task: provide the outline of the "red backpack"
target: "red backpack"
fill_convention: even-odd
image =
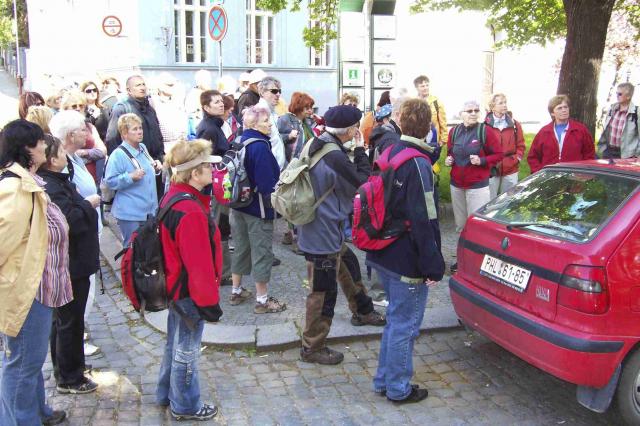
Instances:
[[[396,170],[404,163],[414,158],[423,158],[431,162],[428,156],[413,148],[406,148],[400,151],[389,160],[390,155],[393,145],[385,150],[374,164],[374,170],[378,172],[370,176],[367,181],[357,190],[354,201],[352,235],[352,239],[355,246],[364,251],[377,251],[385,248],[398,239],[400,235],[409,230],[410,224],[406,221],[392,218],[389,212],[389,204]]]

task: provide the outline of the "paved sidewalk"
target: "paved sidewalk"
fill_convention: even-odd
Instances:
[[[253,299],[237,306],[231,306],[228,302],[231,290],[230,286],[221,288],[221,308],[225,312],[219,324],[206,324],[202,341],[221,347],[235,348],[251,347],[262,351],[299,346],[299,332],[304,326],[305,305],[309,287],[306,281],[306,267],[304,258],[292,252],[290,247],[279,244],[286,227],[284,221],[277,221],[273,246],[275,255],[283,261],[281,265],[273,268],[269,294],[287,303],[287,310],[281,313],[257,315],[253,313]],[[448,275],[440,284],[430,290],[425,316],[421,329],[425,331],[458,327],[457,318],[451,304],[447,282]],[[346,300],[339,290],[340,295],[336,306],[334,319],[329,338],[335,340],[351,339],[358,336],[379,336],[382,332],[382,327],[365,326],[356,328],[350,324],[351,313],[348,308]],[[101,243],[102,254],[107,260],[112,270],[119,272],[119,262],[113,262],[113,256],[121,250],[119,231],[114,218],[108,214],[109,226],[104,228]],[[442,224],[443,241],[445,260],[449,266],[454,260],[456,240],[452,221],[445,220]],[[155,313],[147,313],[145,317],[152,326],[161,331],[166,332],[166,319],[167,311]],[[366,271],[363,252],[353,248],[360,260],[363,277],[367,286],[372,284],[366,279]],[[254,286],[251,277],[244,277],[242,285],[254,292]],[[384,308],[375,308],[384,312]]]
[[[18,118],[18,89],[16,80],[0,67],[0,129],[8,122],[14,119]]]

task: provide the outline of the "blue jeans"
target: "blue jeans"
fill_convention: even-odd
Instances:
[[[411,392],[410,380],[413,375],[412,353],[415,339],[418,337],[425,310],[428,292],[427,284],[410,284],[400,281],[399,277],[395,277],[386,272],[376,269],[383,284],[389,303],[386,312],[387,323],[384,329],[380,348],[378,369],[373,381],[374,391],[379,392],[385,391],[388,398],[395,400],[405,399]]]
[[[48,350],[49,337],[51,329],[53,309],[34,300],[23,325],[16,337],[12,337],[2,334],[5,352],[3,357],[2,372],[2,377],[0,385],[0,425],[5,426],[40,426],[44,417],[52,416],[53,410],[45,403],[45,393],[42,369]]]
[[[138,229],[138,227],[145,223],[142,221],[133,221],[117,219],[117,222],[123,237],[123,247],[127,247],[129,243],[130,238],[133,232]]]
[[[196,326],[194,330],[190,330],[184,320],[173,307],[169,308],[167,331],[167,342],[161,366],[156,394],[156,400],[159,405],[171,405],[171,410],[177,414],[195,414],[203,405],[200,398],[200,391],[197,364],[200,353],[201,340],[204,324],[191,298],[185,298],[176,302],[186,315],[194,320]]]

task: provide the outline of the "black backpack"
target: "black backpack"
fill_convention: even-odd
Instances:
[[[181,288],[186,278],[186,272],[183,267],[177,282],[173,286],[171,291],[168,295],[164,267],[164,262],[160,237],[160,224],[173,205],[181,201],[188,200],[200,202],[195,196],[187,193],[180,193],[173,196],[158,212],[156,216],[149,215],[146,220],[137,230],[132,233],[129,246],[125,248],[115,256],[115,261],[122,256],[121,267],[121,278],[123,289],[136,311],[140,312],[144,316],[144,311],[155,312],[167,309],[171,304],[186,321],[187,317],[173,302],[174,296]]]

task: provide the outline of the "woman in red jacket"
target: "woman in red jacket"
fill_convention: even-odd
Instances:
[[[549,100],[548,108],[552,121],[541,129],[535,137],[527,158],[533,174],[545,166],[563,161],[565,162],[595,159],[595,149],[593,137],[584,124],[570,118],[570,112],[569,99],[567,95],[556,95]]]
[[[505,192],[512,187],[518,182],[518,175],[520,162],[524,156],[526,147],[522,128],[519,122],[513,119],[511,114],[508,110],[506,96],[502,93],[496,93],[491,96],[489,103],[490,112],[486,117],[485,122],[488,131],[492,131],[500,141],[504,157],[494,168],[490,180],[490,187],[491,199]]]
[[[498,138],[493,131],[488,131],[486,125],[478,121],[480,110],[479,103],[475,101],[469,101],[464,104],[461,114],[463,122],[450,130],[447,143],[448,155],[445,161],[445,165],[451,167],[451,196],[457,233],[461,231],[468,216],[490,200],[490,192],[489,187],[490,171],[503,157],[502,147]]]
[[[165,158],[165,164],[172,172],[170,188],[159,204],[161,209],[177,196],[182,198],[174,204],[163,218],[160,228],[160,235],[166,275],[167,291],[171,296],[174,286],[181,286],[174,293],[173,302],[169,308],[167,331],[167,342],[160,370],[156,398],[158,405],[170,405],[172,417],[177,420],[205,420],[213,418],[217,413],[217,407],[201,402],[197,366],[204,321],[217,322],[222,314],[219,304],[219,288],[222,266],[220,232],[210,219],[209,208],[210,196],[202,195],[201,190],[212,182],[211,163],[220,161],[220,157],[211,156],[211,142],[200,139],[188,142],[180,141],[175,144]]]

